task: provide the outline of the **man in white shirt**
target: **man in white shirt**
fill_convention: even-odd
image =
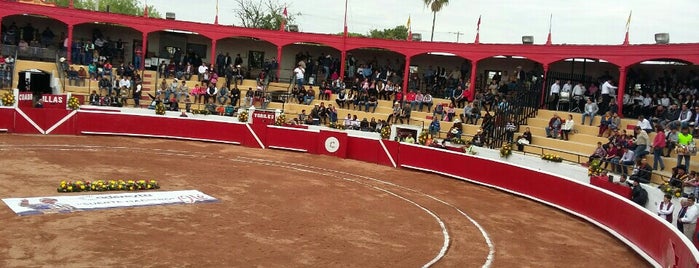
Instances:
[[[294,73],[297,85],[297,87],[300,91],[303,87],[305,74],[305,68],[304,68],[302,63],[299,63],[297,67],[293,70]]]
[[[202,63],[202,65],[198,67],[198,81],[202,81],[204,77],[204,74],[208,72],[208,67],[204,64],[206,63]]]
[[[555,80],[554,85],[553,83],[550,89],[550,96],[552,96],[552,100],[549,104],[549,109],[552,110],[554,109],[558,102],[561,88],[560,84],[560,80]]]
[[[578,109],[583,110],[583,106],[585,105],[584,95],[586,90],[583,84],[582,83],[578,83],[573,87],[572,96],[573,96],[573,100],[577,102],[578,108]]]
[[[688,108],[686,104],[682,104],[682,107],[680,112],[679,119],[678,118],[680,125],[681,128],[688,127],[690,121],[692,117],[692,111],[689,109]]]
[[[126,77],[122,77],[119,81],[119,86],[116,93],[117,96],[120,96],[122,91],[128,92],[131,86],[130,80],[125,78]]]
[[[562,92],[566,92],[571,93],[573,90],[572,84],[570,80],[566,82],[563,86],[561,90]]]
[[[614,86],[611,84],[611,80],[608,80],[602,85],[601,90],[602,99],[601,107],[602,105],[601,110],[603,113],[608,111],[608,105],[611,99],[611,95],[613,94],[618,87]]]
[[[677,220],[683,224],[683,231],[686,237],[691,241],[693,241],[693,239],[696,227],[697,218],[699,215],[698,209],[695,204],[695,197],[691,196],[687,199],[688,205],[687,210],[683,217]]]

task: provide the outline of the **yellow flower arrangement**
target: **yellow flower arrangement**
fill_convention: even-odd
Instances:
[[[280,113],[280,115],[276,118],[275,123],[276,126],[281,126],[285,124],[286,124],[286,118],[284,113]]]
[[[245,110],[244,110],[239,114],[238,118],[239,122],[241,122],[246,123],[248,120],[248,112]]]
[[[665,194],[668,194],[675,197],[681,197],[682,193],[682,189],[680,188],[675,187],[671,186],[668,182],[666,182],[659,187]]]
[[[425,145],[427,141],[428,137],[428,131],[427,129],[423,129],[418,138],[418,143],[422,145]]]
[[[15,101],[15,99],[14,94],[10,93],[5,93],[2,98],[2,104],[5,106],[10,106],[14,105]]]
[[[390,138],[391,130],[390,126],[384,126],[381,130],[381,138],[384,139],[388,139]]]
[[[165,115],[165,107],[163,103],[161,102],[160,102],[156,104],[155,109],[155,113],[158,115]]]
[[[553,162],[562,162],[563,160],[561,156],[547,153],[542,155],[541,159]]]
[[[500,157],[505,158],[507,158],[512,155],[512,149],[513,147],[511,143],[507,143],[503,145],[500,150]]]
[[[601,175],[604,170],[601,166],[601,161],[598,159],[594,159],[591,163],[588,169],[588,176],[592,177],[593,176],[597,176]]]
[[[126,181],[122,180],[106,180],[84,181],[78,180],[74,182],[65,180],[60,182],[59,186],[57,189],[58,192],[72,192],[95,191],[119,191],[130,190],[128,191],[144,190],[159,189],[160,187],[156,180],[136,180],[138,181],[130,180]]]
[[[78,98],[74,97],[71,97],[68,102],[68,108],[72,110],[76,110],[79,109],[80,105]]]

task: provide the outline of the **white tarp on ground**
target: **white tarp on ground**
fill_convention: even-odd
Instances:
[[[68,195],[45,197],[17,198],[8,198],[2,199],[8,207],[20,216],[29,215],[60,213],[66,213],[91,210],[145,206],[179,204],[187,204],[209,202],[216,202],[218,200],[197,190],[184,190],[180,191],[166,191],[134,192],[110,194]]]

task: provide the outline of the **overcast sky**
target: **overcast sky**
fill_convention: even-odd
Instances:
[[[549,18],[552,13],[552,43],[557,44],[619,44],[623,42],[626,23],[630,11],[633,11],[630,26],[630,44],[654,43],[654,33],[669,32],[671,43],[699,43],[699,0],[530,0],[526,1],[504,0],[452,0],[437,16],[434,41],[456,42],[460,31],[459,43],[471,43],[475,39],[478,16],[482,15],[480,43],[520,43],[522,35],[533,35],[536,43],[545,43],[549,27]],[[424,40],[429,40],[432,17],[431,11],[425,7],[422,0],[348,0],[348,26],[350,32],[366,33],[372,29],[392,28],[398,25],[405,25],[410,15],[413,33],[422,33]],[[303,32],[326,33],[337,33],[343,31],[344,0],[278,0],[283,3],[288,3],[288,13],[301,13],[295,22]],[[178,20],[212,23],[214,19],[216,0],[179,1],[167,0],[146,0],[165,16],[165,12],[175,12]],[[219,0],[219,24],[237,24],[232,11],[235,7],[233,0]]]

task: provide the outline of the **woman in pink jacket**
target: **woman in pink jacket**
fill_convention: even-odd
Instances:
[[[664,149],[666,145],[666,138],[665,133],[662,126],[658,125],[656,127],[656,135],[653,141],[652,146],[652,150],[654,158],[653,169],[657,171],[658,163],[660,163],[660,169],[663,170],[665,166],[662,158]]]

